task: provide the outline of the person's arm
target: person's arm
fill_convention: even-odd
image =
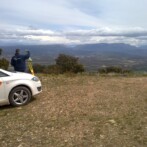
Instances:
[[[30,52],[29,51],[25,51],[28,53],[25,55],[24,54],[24,58],[25,60],[29,58],[30,56]]]

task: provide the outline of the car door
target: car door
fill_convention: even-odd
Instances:
[[[4,86],[5,88],[3,81],[1,77],[0,78],[0,100],[4,99],[5,97],[5,89]]]
[[[0,72],[0,101],[2,101],[8,99],[8,96],[6,96],[6,90],[5,87],[6,89],[5,83],[5,79],[10,76],[7,75],[7,74],[1,71]]]

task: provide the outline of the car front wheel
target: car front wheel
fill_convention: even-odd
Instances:
[[[17,87],[13,89],[10,93],[9,98],[10,104],[14,106],[19,106],[26,105],[31,99],[31,93],[29,89],[25,87],[21,86],[19,87]]]

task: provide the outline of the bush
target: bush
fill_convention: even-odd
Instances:
[[[3,58],[1,59],[0,60],[0,68],[7,70],[9,66],[9,61],[7,59]]]
[[[49,65],[47,69],[47,73],[50,74],[61,74],[61,70],[59,66],[57,65]]]
[[[46,65],[34,64],[33,67],[35,72],[38,73],[56,74],[71,73],[75,73],[84,72],[85,70],[83,66],[83,65],[78,63],[78,58],[72,56],[61,54],[60,54],[56,60],[56,64],[55,65],[51,65],[47,66]]]
[[[83,65],[78,63],[78,58],[68,55],[63,54],[59,54],[58,58],[56,60],[56,64],[60,70],[61,73],[71,72],[72,73],[84,72],[85,70],[83,66]]]
[[[130,73],[132,71],[125,69],[123,69],[120,67],[111,66],[112,67],[110,67],[101,68],[97,71],[101,74],[116,73],[121,74],[127,73]]]
[[[2,54],[3,48],[2,50],[0,47],[0,57]]]
[[[33,64],[33,68],[35,73],[43,73],[46,67],[45,65],[35,64]]]
[[[85,71],[84,66],[82,64],[79,64],[75,65],[73,69],[73,73],[79,73],[80,71],[80,73]]]

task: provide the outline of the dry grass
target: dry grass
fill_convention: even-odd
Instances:
[[[147,97],[147,77],[104,77],[83,75],[71,76],[40,76],[43,86],[43,93],[37,96],[27,105],[23,107],[13,108],[9,106],[0,107],[0,142],[2,147],[50,147],[123,147],[146,147],[147,145]]]

